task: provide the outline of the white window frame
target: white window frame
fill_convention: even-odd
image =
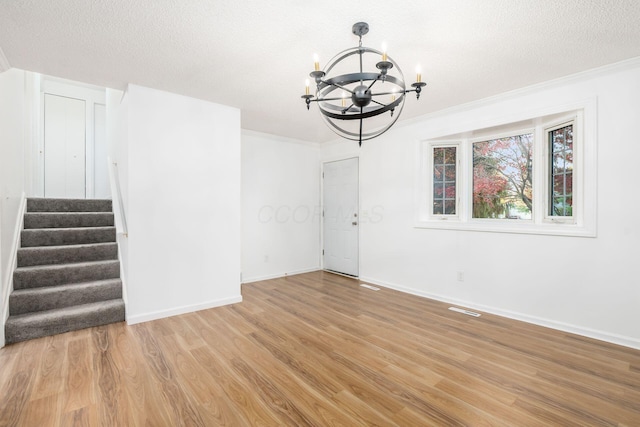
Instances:
[[[582,176],[581,172],[584,168],[582,166],[583,160],[580,155],[582,152],[580,145],[581,139],[574,137],[573,150],[574,163],[573,170],[572,181],[573,194],[578,194],[579,196],[573,198],[574,202],[572,206],[573,216],[558,216],[550,215],[551,207],[551,199],[550,195],[551,189],[551,176],[552,172],[550,162],[552,153],[550,148],[549,135],[552,131],[571,125],[573,126],[574,135],[577,128],[578,117],[575,115],[563,120],[558,120],[554,122],[548,123],[544,130],[543,137],[546,143],[545,156],[545,185],[546,189],[544,211],[544,222],[551,223],[574,224],[578,222],[577,219],[583,211],[583,206],[580,205],[584,198],[579,195],[582,187]]]
[[[460,177],[460,173],[462,169],[460,158],[460,142],[443,141],[435,142],[430,142],[426,161],[427,165],[426,167],[430,177],[429,180],[431,185],[427,187],[427,215],[430,219],[442,221],[459,220],[460,212],[460,201],[461,199],[459,191]],[[434,172],[433,152],[435,148],[452,148],[456,148],[456,177],[455,181],[456,191],[456,201],[455,214],[434,214],[433,211],[433,170]]]
[[[466,131],[447,137],[418,141],[418,172],[416,176],[416,228],[428,228],[509,233],[588,237],[596,237],[597,189],[597,165],[596,100],[592,99],[571,105],[551,109],[509,123],[498,123],[480,128],[476,131]],[[473,174],[472,144],[502,137],[530,133],[534,133],[533,162],[533,207],[531,220],[472,218]],[[549,215],[550,192],[550,176],[548,131],[573,123],[574,141],[573,201],[573,217],[562,217]],[[456,215],[432,215],[433,191],[433,147],[456,146],[458,162],[456,188],[457,200]],[[524,121],[531,125],[522,125]]]

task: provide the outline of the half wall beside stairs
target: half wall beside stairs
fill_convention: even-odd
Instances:
[[[27,199],[27,207],[24,220],[24,229],[21,234],[21,244],[17,256],[18,264],[13,277],[13,291],[9,298],[9,317],[5,326],[6,344],[125,320],[125,313],[114,223],[111,200],[71,199]]]

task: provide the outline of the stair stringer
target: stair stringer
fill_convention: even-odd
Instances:
[[[27,198],[25,192],[22,192],[19,205],[19,209],[14,229],[14,233],[12,241],[12,246],[10,250],[11,257],[7,268],[8,272],[4,281],[0,285],[2,291],[1,296],[1,300],[0,315],[1,319],[0,338],[0,348],[5,347],[5,326],[9,316],[9,299],[10,295],[13,291],[13,273],[17,266],[17,253],[20,246],[21,230],[22,232],[24,221],[24,215],[26,211]],[[3,268],[0,265],[0,270]]]

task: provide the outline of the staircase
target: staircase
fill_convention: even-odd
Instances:
[[[35,199],[28,199],[21,239],[21,246],[17,254],[17,267],[13,276],[13,291],[9,298],[9,317],[5,326],[5,340],[7,344],[125,320],[125,311],[117,252],[116,233],[111,200],[71,199]]]

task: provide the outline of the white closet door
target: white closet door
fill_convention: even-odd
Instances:
[[[52,198],[85,198],[85,152],[86,118],[85,101],[77,99],[48,94],[44,94],[44,171],[45,197]]]

